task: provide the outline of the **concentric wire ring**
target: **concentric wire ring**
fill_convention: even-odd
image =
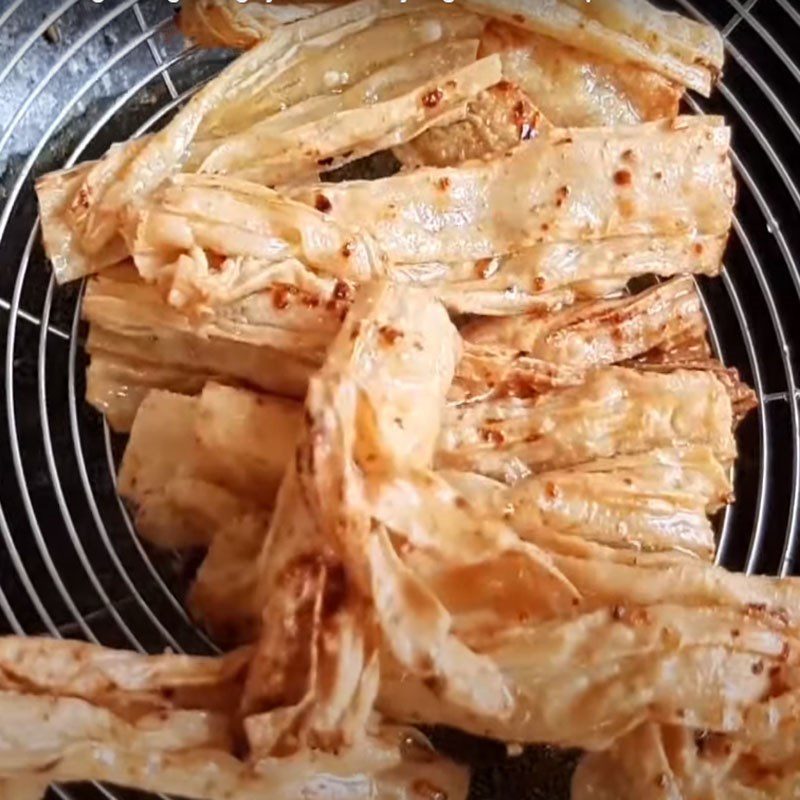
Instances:
[[[120,442],[83,402],[83,330],[80,320],[81,291],[55,287],[41,249],[32,185],[32,176],[100,154],[111,142],[158,127],[220,65],[219,56],[189,50],[173,28],[171,5],[160,0],[66,1],[51,10],[46,0],[0,2],[0,53],[0,103],[0,323],[5,349],[4,401],[0,403],[6,418],[0,433],[0,632],[73,636],[150,653],[165,649],[213,653],[213,645],[183,609],[179,566],[149,549],[136,537],[134,525],[114,490]],[[788,0],[674,0],[675,8],[717,25],[725,32],[729,63],[724,81],[711,101],[689,100],[689,108],[698,113],[724,113],[734,130],[734,162],[742,194],[723,280],[701,282],[715,347],[756,389],[761,406],[742,430],[736,483],[739,501],[721,520],[719,560],[731,568],[777,574],[794,573],[800,544],[800,247],[800,172],[793,167],[800,139],[799,66],[792,56],[792,39],[800,34],[800,14]],[[109,799],[118,796],[113,790],[93,789]]]

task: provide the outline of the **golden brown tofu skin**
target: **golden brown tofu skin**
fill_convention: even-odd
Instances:
[[[575,126],[625,125],[677,116],[683,89],[652,70],[633,64],[620,64],[575,48],[557,40],[496,21],[488,24],[481,41],[480,56],[500,53],[503,63],[504,77],[520,87],[551,123],[560,127]]]

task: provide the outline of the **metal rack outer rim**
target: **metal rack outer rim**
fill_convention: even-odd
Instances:
[[[7,410],[12,455],[24,503],[39,551],[64,602],[85,635],[92,641],[95,635],[81,617],[54,566],[29,496],[22,465],[16,426],[16,414],[14,405],[13,362],[15,332],[13,324],[37,231],[35,225],[29,237],[18,273],[11,305],[7,346],[6,371]],[[141,650],[141,644],[117,613],[95,575],[72,523],[68,508],[61,492],[60,483],[51,451],[47,420],[44,381],[44,363],[46,334],[42,333],[39,355],[39,374],[40,406],[45,412],[42,418],[43,436],[53,486],[72,541],[86,574],[109,612],[119,624],[132,646]],[[4,214],[0,218],[0,239],[4,233],[13,204],[34,162],[50,137],[72,109],[102,76],[143,42],[149,39],[159,28],[154,28],[129,42],[85,83],[80,90],[60,111],[26,161],[10,194]],[[128,0],[100,20],[69,48],[50,70],[47,77],[52,77],[89,39],[117,17],[135,5],[135,0]],[[78,146],[69,162],[75,163],[85,147],[118,107],[112,106],[98,121]],[[47,316],[43,316],[43,326],[48,324],[52,289],[49,289],[46,301]],[[75,329],[74,325],[70,346],[70,356],[74,355]],[[36,97],[35,91],[24,101],[29,105]],[[177,645],[173,638],[168,635],[167,643]],[[77,429],[76,420],[72,418],[73,432]],[[120,569],[120,575],[127,579],[127,573]],[[142,602],[147,614],[151,610]],[[105,527],[100,524],[101,537]],[[36,89],[43,88],[44,81]],[[75,411],[72,403],[69,411]]]
[[[744,248],[763,293],[778,340],[787,384],[787,399],[790,409],[794,445],[792,470],[793,476],[789,514],[780,569],[780,575],[789,574],[796,558],[800,521],[800,396],[792,362],[789,342],[764,270],[743,226],[737,218],[733,227]],[[768,228],[775,237],[796,290],[800,296],[800,270],[778,221],[760,189],[734,149],[732,156],[735,170],[753,196],[765,217]],[[785,166],[756,121],[724,82],[720,82],[719,89],[727,102],[731,104],[758,141],[795,202],[796,209],[800,214],[800,193]],[[800,147],[800,131],[774,92],[763,80],[741,51],[726,39],[726,49],[765,95],[784,121],[791,120],[790,129]],[[751,13],[758,0],[744,10],[736,0],[727,0],[728,4],[735,8],[745,22],[752,23]],[[709,22],[691,0],[677,0],[678,4],[698,19]],[[748,572],[754,568],[757,552],[755,535],[752,540],[747,562]],[[792,17],[797,25],[800,33],[800,19]],[[794,71],[794,75],[800,82],[800,71]],[[693,105],[697,111],[697,104],[692,99]]]
[[[68,339],[67,400],[72,454],[96,536],[133,604],[165,645],[180,651],[179,639],[151,608],[131,576],[109,533],[88,471],[86,433],[79,418],[76,382],[80,296],[76,302],[69,332],[51,323],[56,285],[51,277],[47,286],[40,317],[20,304],[39,227],[35,220],[27,237],[10,301],[0,297],[0,307],[8,311],[5,369],[6,411],[12,462],[19,493],[35,546],[56,591],[73,621],[57,625],[51,610],[34,585],[20,551],[20,542],[4,509],[0,505],[0,543],[5,546],[21,587],[42,624],[36,628],[58,637],[65,625],[74,626],[90,642],[100,639],[88,615],[82,615],[53,559],[29,491],[17,420],[14,366],[18,324],[39,325],[36,372],[39,425],[51,489],[76,557],[97,598],[99,613],[106,613],[132,648],[145,650],[138,633],[111,600],[88,555],[62,483],[62,474],[53,446],[48,398],[47,359],[50,339]],[[733,227],[763,296],[779,351],[787,391],[767,395],[758,343],[748,317],[746,303],[734,276],[726,272],[722,281],[736,321],[760,403],[758,415],[758,456],[761,460],[753,519],[745,566],[748,572],[755,571],[765,538],[772,482],[768,467],[774,444],[774,427],[767,410],[772,402],[787,403],[794,442],[787,523],[779,569],[782,575],[793,571],[800,535],[800,392],[791,354],[791,343],[766,271],[746,224],[737,217]],[[133,13],[141,32],[123,43],[108,61],[91,74],[54,117],[20,168],[0,215],[0,247],[12,215],[36,161],[62,123],[103,76],[139,47],[147,47],[155,65],[110,104],[85,133],[66,163],[74,165],[107,123],[153,80],[162,80],[170,97],[133,133],[138,136],[152,128],[200,86],[179,93],[170,72],[194,52],[190,47],[169,58],[162,57],[155,40],[169,25],[169,19],[148,28],[139,0],[121,0],[66,49],[0,130],[0,156],[12,140],[17,127],[43,90],[84,45],[126,13]],[[774,237],[793,285],[800,297],[799,253],[793,252],[769,200],[736,151],[732,160],[743,189],[749,192]],[[212,651],[214,646],[192,622],[172,588],[168,584],[141,543],[125,506],[116,496],[116,512],[127,530],[137,560],[178,620]],[[800,189],[767,135],[737,94],[722,81],[718,91],[754,137],[800,213]],[[748,59],[732,42],[725,40],[729,57],[754,83],[800,145],[800,128],[785,105]],[[726,34],[746,24],[772,49],[799,83],[800,69],[753,16],[753,11],[762,0],[725,0],[736,13],[726,28]],[[1,86],[47,29],[75,7],[80,0],[66,0],[33,29],[0,72]],[[9,629],[22,635],[28,631],[0,584],[0,611]],[[99,428],[109,477],[115,486],[115,463],[109,427],[104,420]],[[735,532],[735,508],[723,518],[719,558],[724,561]],[[698,19],[704,18],[696,0],[674,0],[675,4]],[[787,0],[773,0],[784,11],[800,31],[800,15]],[[0,15],[0,28],[7,23],[25,1],[15,0]],[[715,347],[725,353],[725,343],[716,330],[712,309],[707,309]],[[97,787],[108,800],[117,797],[111,790]],[[702,113],[701,105],[691,100],[695,112]],[[60,797],[69,798],[68,792],[59,789]]]

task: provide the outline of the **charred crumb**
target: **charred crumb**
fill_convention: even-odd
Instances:
[[[387,325],[383,325],[377,330],[383,344],[387,346],[393,346],[397,340],[404,337],[404,333],[401,331]]]
[[[625,169],[617,171],[614,176],[614,181],[617,186],[622,186],[626,187],[632,185],[632,175],[630,171]]]
[[[332,204],[329,198],[321,193],[316,196],[315,201],[315,208],[322,213],[329,213],[332,209]]]
[[[476,262],[475,269],[477,277],[483,280],[488,278],[494,270],[494,267],[496,263],[494,259],[486,258],[487,259],[482,259]]]
[[[714,758],[727,757],[732,751],[733,747],[731,743],[724,735],[705,730],[696,732],[694,736],[695,745],[699,755],[704,758]]]
[[[279,284],[273,289],[272,298],[274,307],[280,310],[284,309],[290,304],[290,298],[298,293],[298,290],[295,286],[287,284]]]
[[[424,94],[421,101],[423,106],[430,109],[436,108],[441,102],[444,96],[442,89],[436,88]]]
[[[480,432],[481,437],[484,442],[497,446],[501,445],[505,442],[505,438],[501,431],[486,428],[482,428]]]
[[[317,161],[318,166],[326,168],[332,166],[334,162],[334,157],[330,156]]]
[[[353,293],[352,287],[343,281],[337,281],[333,293],[333,298],[340,301],[348,301],[352,299]]]
[[[442,191],[446,191],[450,189],[451,185],[451,179],[445,176],[437,180],[437,184],[438,188]]]
[[[570,188],[566,185],[559,188],[556,192],[556,204],[559,208],[563,206],[570,194]]]

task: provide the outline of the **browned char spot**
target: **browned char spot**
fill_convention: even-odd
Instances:
[[[632,183],[632,175],[630,171],[623,169],[624,170],[619,170],[615,173],[614,178],[615,184],[619,186],[630,186]]]
[[[383,325],[378,330],[379,335],[383,344],[390,346],[394,345],[396,341],[404,336],[403,332],[391,327],[387,325]]]
[[[436,108],[442,100],[444,95],[441,89],[437,88],[427,92],[422,98],[422,105],[427,108]]]
[[[332,208],[332,204],[328,197],[322,194],[318,194],[315,199],[315,208],[319,211],[323,213],[329,212]]]
[[[352,289],[348,284],[341,280],[336,283],[333,293],[334,299],[344,301],[350,300],[353,294]]]

